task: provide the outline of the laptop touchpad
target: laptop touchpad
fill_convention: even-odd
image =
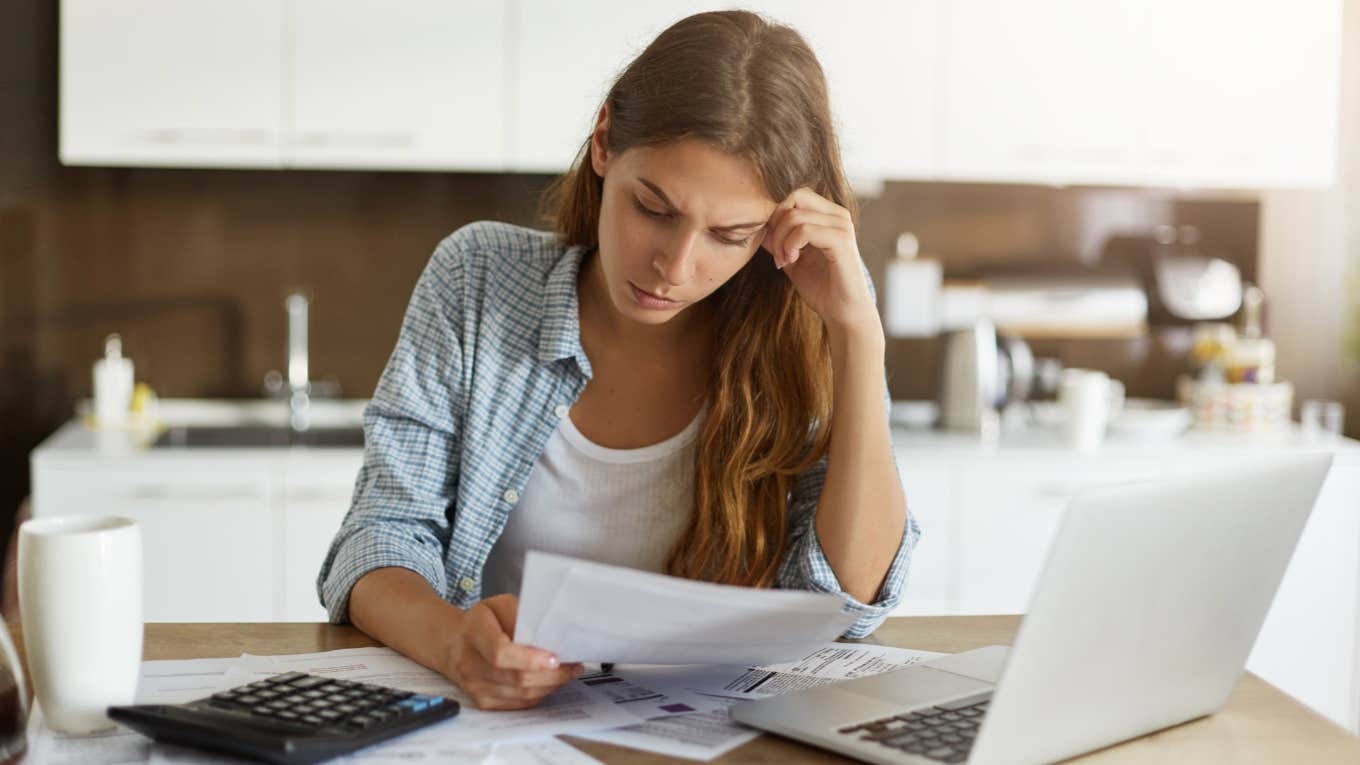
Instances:
[[[896,706],[908,707],[936,703],[963,696],[983,692],[994,688],[994,684],[923,666],[917,666],[837,684],[837,690],[886,701]]]

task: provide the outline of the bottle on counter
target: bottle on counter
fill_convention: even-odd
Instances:
[[[1227,380],[1234,383],[1273,383],[1275,378],[1275,342],[1264,335],[1262,317],[1264,293],[1257,285],[1247,285],[1243,295],[1244,324],[1240,335],[1227,349],[1224,367]]]
[[[940,328],[940,298],[942,283],[942,264],[937,260],[920,256],[919,240],[911,232],[903,232],[897,239],[895,256],[887,263],[884,291],[884,329],[889,336],[902,337],[924,337],[936,335]]]
[[[134,370],[132,360],[123,356],[121,336],[115,332],[105,338],[104,357],[95,362],[93,369],[94,395],[94,414],[97,425],[102,428],[126,427],[134,389]]]

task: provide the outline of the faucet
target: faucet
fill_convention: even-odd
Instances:
[[[310,426],[310,407],[311,385],[309,381],[308,356],[308,321],[309,299],[302,291],[295,291],[287,295],[285,302],[288,317],[287,338],[287,389],[289,409],[289,424],[293,431],[300,432],[308,430]]]

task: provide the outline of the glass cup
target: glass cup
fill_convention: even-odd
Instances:
[[[1300,420],[1303,433],[1308,439],[1323,439],[1339,437],[1343,434],[1344,416],[1344,407],[1340,402],[1320,399],[1306,399],[1301,403]]]

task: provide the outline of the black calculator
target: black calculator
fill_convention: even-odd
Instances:
[[[291,671],[183,704],[115,706],[108,708],[108,717],[157,741],[217,751],[285,765],[315,763],[345,754],[458,715],[461,705],[447,697],[410,693],[393,688]]]

